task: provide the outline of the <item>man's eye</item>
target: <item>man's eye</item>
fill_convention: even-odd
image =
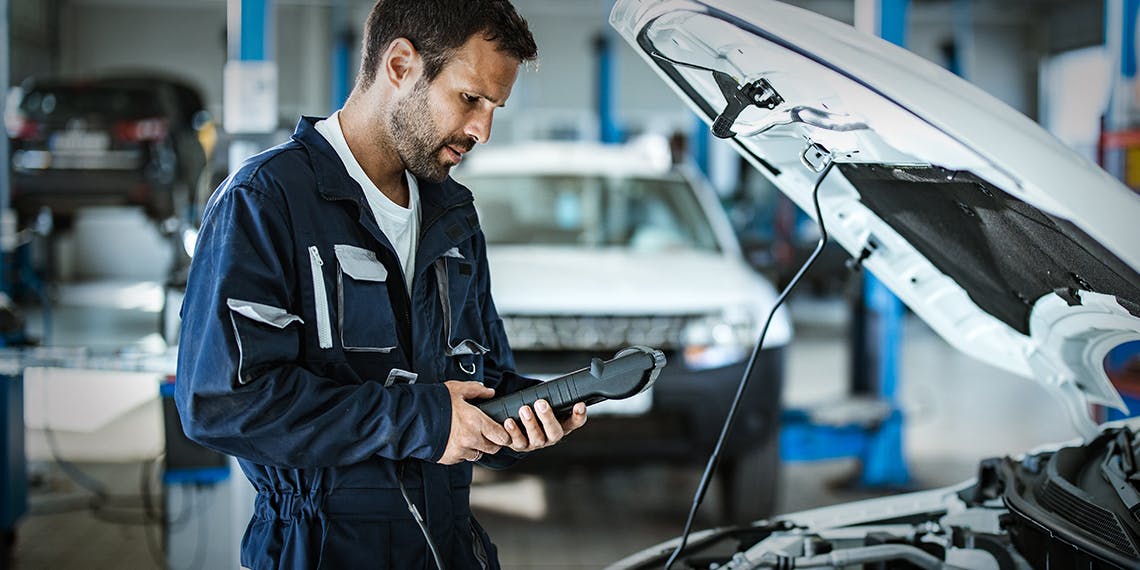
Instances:
[[[464,100],[468,103],[474,103],[478,101],[479,97],[469,94],[465,93],[462,95]]]

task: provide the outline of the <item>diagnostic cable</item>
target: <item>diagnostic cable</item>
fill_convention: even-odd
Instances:
[[[696,514],[703,501],[712,477],[719,463],[724,444],[730,431],[743,395],[751,377],[754,366],[775,313],[795,286],[820,255],[828,239],[821,212],[819,200],[819,190],[834,165],[834,160],[828,160],[815,182],[812,194],[812,198],[820,233],[820,237],[815,249],[778,296],[765,321],[754,347],[731,405],[714,449],[709,459],[695,495],[680,541],[665,565],[665,570],[669,570],[676,561],[686,546]]]

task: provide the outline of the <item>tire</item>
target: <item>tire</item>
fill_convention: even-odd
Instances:
[[[755,448],[744,452],[732,458],[725,458],[721,463],[718,475],[721,489],[721,512],[724,523],[741,525],[772,516],[776,511],[781,470],[780,465],[778,430],[771,430],[771,434]]]

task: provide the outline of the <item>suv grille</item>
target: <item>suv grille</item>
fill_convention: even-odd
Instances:
[[[503,316],[504,326],[512,347],[517,350],[611,350],[633,345],[647,345],[663,350],[679,348],[683,329],[690,321],[702,317],[699,315],[674,315],[670,316]]]

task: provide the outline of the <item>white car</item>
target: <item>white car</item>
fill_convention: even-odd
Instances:
[[[684,166],[672,166],[667,146],[540,142],[515,146],[487,148],[467,158],[454,177],[471,188],[488,245],[493,294],[521,373],[548,377],[582,368],[594,357],[611,358],[622,346],[645,345],[664,350],[668,363],[651,389],[628,400],[608,401],[591,408],[590,426],[556,447],[527,458],[518,467],[538,469],[592,461],[619,464],[665,462],[701,465],[714,443],[764,318],[775,302],[775,289],[746,263],[726,215],[706,181]],[[729,442],[723,473],[728,496],[746,499],[731,502],[733,519],[772,513],[779,462],[778,435],[784,352],[793,330],[783,310],[774,320],[755,368],[753,386],[747,394],[737,436]]]
[[[950,73],[906,51],[827,18],[771,0],[617,0],[610,22],[683,100],[783,192],[820,221],[832,237],[879,278],[953,346],[981,360],[1044,384],[1067,404],[1068,419],[1085,438],[1064,447],[982,462],[977,479],[955,487],[787,515],[746,528],[710,530],[691,535],[674,568],[838,568],[842,567],[935,568],[1140,568],[1140,467],[1130,425],[1097,425],[1089,416],[1089,404],[1124,408],[1102,365],[1110,350],[1140,338],[1140,197],[1099,168],[1076,155],[1028,119]],[[642,551],[614,565],[621,568],[661,568],[680,539]]]

